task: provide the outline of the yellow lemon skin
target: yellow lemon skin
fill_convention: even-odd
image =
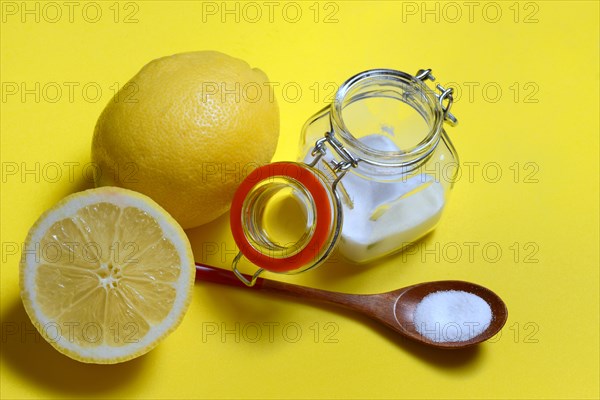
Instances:
[[[112,185],[135,190],[151,197],[169,212],[185,230],[212,221],[228,210],[235,191],[245,176],[258,166],[270,162],[277,145],[279,133],[279,111],[266,74],[260,70],[249,66],[245,61],[214,51],[202,51],[172,55],[152,61],[140,70],[115,96],[105,108],[96,125],[92,145],[92,160],[96,166],[95,182],[97,186]]]

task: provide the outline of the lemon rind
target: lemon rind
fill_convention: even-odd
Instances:
[[[123,362],[141,356],[152,349],[179,326],[191,302],[191,294],[195,276],[194,260],[190,244],[184,231],[168,212],[150,198],[137,192],[126,189],[107,186],[76,193],[66,197],[39,217],[28,233],[23,250],[20,265],[20,284],[21,296],[26,312],[40,333],[44,336],[43,328],[53,321],[42,313],[36,302],[35,279],[37,268],[40,264],[36,261],[35,244],[40,242],[46,231],[57,221],[73,216],[75,211],[87,205],[102,202],[106,202],[123,207],[131,206],[136,207],[150,214],[157,222],[167,238],[180,238],[172,241],[181,258],[181,275],[176,284],[176,297],[171,310],[165,319],[151,328],[140,341],[116,347],[103,344],[95,347],[82,347],[61,335],[55,340],[48,340],[50,344],[60,352],[76,360],[88,363],[109,364]]]

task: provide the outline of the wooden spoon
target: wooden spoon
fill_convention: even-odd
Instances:
[[[276,292],[297,297],[341,306],[364,314],[385,325],[404,336],[422,343],[439,348],[452,349],[464,348],[485,341],[499,332],[506,322],[508,312],[504,303],[498,295],[486,288],[469,282],[452,280],[427,282],[414,285],[384,293],[363,295],[342,293],[322,290],[262,278],[258,278],[252,289],[256,290]],[[434,342],[417,332],[414,325],[413,318],[415,308],[426,295],[435,292],[448,290],[464,291],[477,295],[488,303],[492,311],[492,321],[486,330],[467,341],[453,342]],[[196,280],[212,282],[248,288],[230,271],[196,263]]]

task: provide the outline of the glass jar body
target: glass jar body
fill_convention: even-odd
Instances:
[[[348,260],[355,263],[368,263],[401,250],[432,231],[440,220],[458,172],[458,156],[442,124],[444,118],[441,104],[427,86],[408,78],[404,81],[390,81],[388,76],[382,78],[375,73],[346,84],[345,92],[338,91],[334,104],[324,108],[308,120],[302,130],[299,160],[308,164],[313,161],[315,143],[329,131],[348,152],[358,160],[357,166],[350,167],[336,185],[336,193],[341,202],[343,219],[337,251]],[[334,182],[337,177],[335,167],[345,163],[344,156],[329,149],[314,165]]]

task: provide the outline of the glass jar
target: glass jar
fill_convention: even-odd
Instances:
[[[338,90],[333,103],[310,118],[302,129],[299,162],[278,162],[257,168],[244,180],[235,194],[231,209],[230,220],[233,236],[240,251],[234,260],[232,268],[238,277],[250,286],[264,270],[281,273],[297,273],[321,265],[336,247],[342,256],[353,263],[368,263],[401,250],[434,229],[440,219],[458,170],[457,154],[443,127],[444,121],[455,126],[458,120],[449,112],[453,101],[452,90],[437,85],[434,92],[424,82],[435,79],[429,70],[420,70],[415,76],[395,70],[375,69],[360,73],[347,80]],[[243,255],[260,269],[249,280],[237,270],[237,264]]]

